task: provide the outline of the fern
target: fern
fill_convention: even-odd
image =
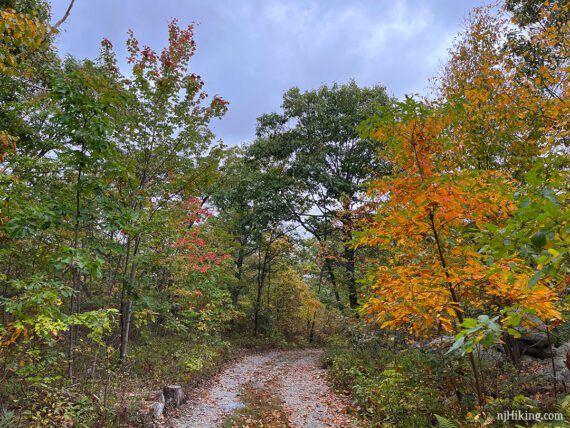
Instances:
[[[8,428],[15,425],[16,421],[16,417],[13,411],[4,410],[0,415],[0,428]]]
[[[443,417],[436,414],[435,416],[438,422],[439,428],[459,428],[455,423]]]

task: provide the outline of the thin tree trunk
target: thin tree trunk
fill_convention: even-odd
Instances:
[[[433,207],[429,212],[428,217],[435,241],[440,263],[446,277],[446,279],[449,275],[442,247],[434,220],[435,214]],[[469,359],[475,382],[479,405],[482,407],[485,403],[484,392],[481,384],[479,368],[472,352],[469,355]],[[424,172],[417,153],[416,144],[414,141],[410,141],[414,152],[417,167],[422,181],[425,180]],[[460,301],[452,284],[448,283],[450,294],[453,302],[460,308]],[[462,324],[464,319],[462,311],[457,310],[457,318],[460,324]],[[456,324],[456,329],[458,328]]]
[[[131,245],[131,239],[130,235],[127,239],[125,246],[125,256],[123,268],[123,274],[121,290],[120,305],[120,333],[121,337],[120,348],[119,363],[122,363],[125,356],[123,344],[123,339],[125,336],[124,332],[127,327],[127,318],[128,314],[127,307],[128,283],[127,277],[128,269],[130,261]]]
[[[257,286],[258,284],[257,291],[256,302],[254,308],[254,336],[257,336],[259,329],[259,316],[261,308],[262,300],[262,295],[265,283],[266,269],[268,259],[271,245],[271,241],[270,239],[269,246],[265,252],[263,259],[263,262],[261,262],[261,254],[262,250],[261,246],[258,259],[258,265]]]
[[[236,286],[231,288],[230,292],[231,296],[232,304],[235,308],[237,305],[239,300],[239,296],[241,292],[241,284],[243,273],[244,252],[243,248],[240,248],[236,262],[235,261],[236,267],[235,277],[236,279]]]
[[[315,309],[311,320],[309,324],[309,334],[308,341],[310,345],[312,343],[314,338],[315,324],[317,310]]]
[[[349,202],[343,204],[344,213],[342,218],[343,223],[342,238],[344,251],[343,255],[347,277],[347,287],[349,303],[352,310],[356,310],[358,307],[358,299],[355,272],[355,249],[352,247],[351,242],[353,237],[352,235],[354,227],[352,218],[351,217]]]
[[[77,174],[75,204],[74,244],[73,242],[74,257],[76,257],[79,246],[80,217],[81,213],[81,181],[83,169],[83,164],[80,158]],[[81,288],[81,273],[75,261],[74,260],[72,268],[72,293],[70,299],[70,315],[75,314],[79,309],[79,295]],[[74,349],[77,330],[76,326],[71,325],[69,329],[68,364],[68,377],[73,379],[74,369]],[[84,146],[82,143],[81,150],[81,156],[83,156],[84,150]]]
[[[356,286],[355,269],[355,250],[348,243],[344,243],[344,250],[345,266],[347,274],[347,285],[348,295],[350,307],[354,310],[358,308],[358,299]]]
[[[266,304],[268,308],[270,307],[270,303],[271,281],[271,261],[269,261],[267,265],[267,271],[266,278],[267,276],[267,281],[266,296],[267,294]]]
[[[119,361],[122,363],[126,357],[128,345],[132,308],[132,302],[131,298],[132,294],[132,290],[135,282],[138,265],[136,258],[139,251],[142,236],[138,235],[135,238],[135,242],[132,255],[132,260],[130,264],[130,273],[128,267],[128,256],[127,258],[127,262],[125,266],[125,273],[129,271],[129,275],[124,286],[122,295],[121,310],[121,337]]]
[[[479,405],[482,407],[485,403],[485,394],[484,394],[481,382],[481,376],[479,368],[472,352],[469,355],[469,359],[475,382]],[[435,216],[433,209],[432,209],[429,214],[430,223],[438,252],[440,263],[444,271],[446,277],[448,277],[447,265],[443,253],[443,251],[437,230],[435,226],[434,216]],[[451,283],[448,284],[452,300],[457,305],[458,309],[460,306],[460,302],[457,296],[455,289]],[[463,313],[458,310],[457,315],[460,324],[462,324],[464,320]]]
[[[128,344],[129,333],[131,318],[132,304],[132,300],[126,300],[122,303],[121,312],[121,334],[120,351],[119,362],[123,363],[126,357]]]
[[[336,278],[333,267],[332,262],[328,259],[325,260],[325,261],[327,272],[329,276],[331,283],[333,287],[333,292],[338,306],[342,311],[343,307],[338,289]]]
[[[546,325],[546,330],[550,355],[553,377],[553,383],[554,401],[558,403],[558,398],[557,381],[558,383],[556,366],[554,356],[555,355],[553,347],[552,338],[549,325]]]

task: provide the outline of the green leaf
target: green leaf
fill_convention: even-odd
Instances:
[[[530,288],[537,284],[541,277],[543,272],[541,271],[543,270],[539,270],[535,272],[535,273],[531,278],[527,284],[528,288]]]
[[[450,420],[436,414],[433,416],[435,416],[438,422],[439,428],[458,428],[458,426]]]
[[[445,354],[446,355],[451,353],[463,347],[465,341],[465,337],[461,337],[457,340],[456,340],[450,348]]]
[[[512,336],[514,338],[520,338],[522,336],[520,332],[512,328],[508,328],[507,330],[508,334]]]
[[[489,316],[484,314],[478,316],[478,321],[482,323],[486,324],[490,322]]]
[[[541,230],[537,232],[531,237],[531,244],[537,248],[541,248],[545,246],[547,241],[546,233],[542,230]]]
[[[529,206],[532,200],[529,198],[527,198],[525,199],[519,203],[518,207],[522,209],[523,209]]]
[[[465,318],[461,326],[465,328],[473,328],[477,326],[477,320],[472,318]]]

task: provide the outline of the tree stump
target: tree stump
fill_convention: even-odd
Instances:
[[[178,407],[184,403],[185,397],[181,386],[177,385],[168,385],[163,387],[163,391],[165,399],[167,405],[171,405],[173,407]]]

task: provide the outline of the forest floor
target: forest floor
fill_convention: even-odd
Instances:
[[[172,421],[169,426],[179,428],[240,427],[297,427],[301,428],[340,427],[355,427],[356,423],[346,412],[346,402],[329,388],[322,362],[322,350],[311,349],[309,350],[273,351],[242,357],[230,364],[209,382],[191,393],[188,404],[184,407],[176,421]]]

